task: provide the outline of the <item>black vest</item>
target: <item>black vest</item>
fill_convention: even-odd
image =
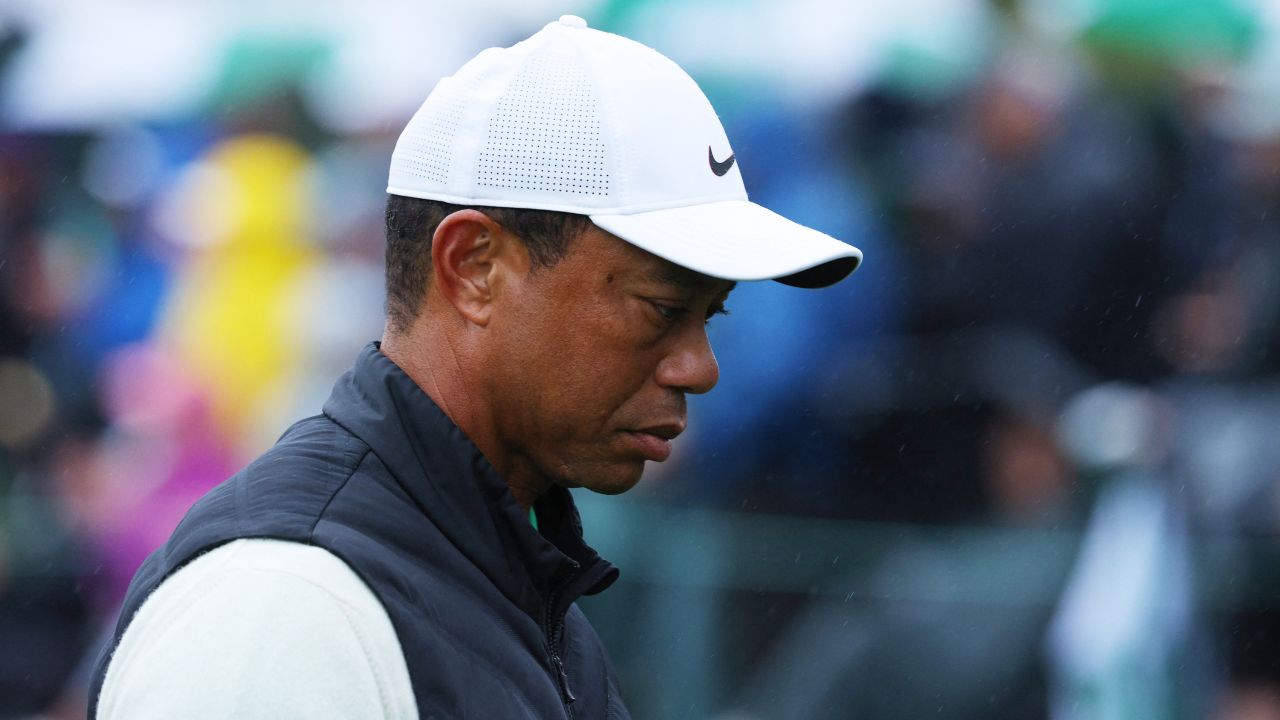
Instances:
[[[148,557],[130,585],[113,640],[98,660],[91,683],[89,717],[93,719],[109,658],[135,613],[160,583],[198,555],[237,538],[274,538],[320,546],[341,558],[369,585],[388,613],[403,650],[421,718],[629,718],[599,638],[574,602],[579,596],[601,591],[617,578],[617,570],[583,542],[578,515],[568,490],[556,487],[537,502],[538,531],[480,452],[414,382],[371,343],[337,384],[321,415],[298,422],[269,451],[196,503],[164,546]]]

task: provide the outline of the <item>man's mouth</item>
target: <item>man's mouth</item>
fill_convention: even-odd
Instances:
[[[634,431],[653,435],[668,441],[673,439],[685,431],[687,421],[681,420],[674,421],[656,424],[640,428]]]
[[[671,454],[671,441],[683,432],[686,425],[684,420],[656,424],[633,430],[626,431],[627,436],[631,439],[636,448],[646,459],[658,462],[665,461]]]

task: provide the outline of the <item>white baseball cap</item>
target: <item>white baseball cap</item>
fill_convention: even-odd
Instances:
[[[736,281],[772,279],[802,287],[823,287],[843,279],[861,263],[861,250],[798,224],[748,200],[737,160],[715,111],[694,81],[674,62],[650,48],[620,36],[588,28],[583,19],[566,15],[513,47],[486,49],[436,86],[400,135],[390,165],[388,193],[457,204],[552,210],[587,215],[599,227],[651,253],[704,275]]]

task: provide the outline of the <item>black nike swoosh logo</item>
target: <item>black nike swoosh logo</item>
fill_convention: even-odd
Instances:
[[[708,154],[709,162],[712,172],[717,176],[723,176],[731,169],[735,162],[735,155],[731,153],[729,157],[723,161],[717,161],[714,157],[711,147],[708,145]]]

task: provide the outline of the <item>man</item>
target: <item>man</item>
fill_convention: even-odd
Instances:
[[[585,544],[568,487],[620,494],[637,483],[646,461],[663,461],[686,424],[685,395],[710,391],[719,373],[704,328],[737,281],[771,278],[810,288],[836,282],[857,267],[860,251],[748,203],[734,155],[708,101],[684,71],[654,51],[566,16],[512,48],[487,50],[438,85],[405,129],[392,157],[387,215],[387,327],[381,343],[366,347],[318,416],[298,422],[271,450],[196,504],[165,547],[149,557],[130,588],[113,646],[100,660],[91,697],[99,718],[179,717],[628,718],[601,644],[573,600],[611,585],[618,572]]]

